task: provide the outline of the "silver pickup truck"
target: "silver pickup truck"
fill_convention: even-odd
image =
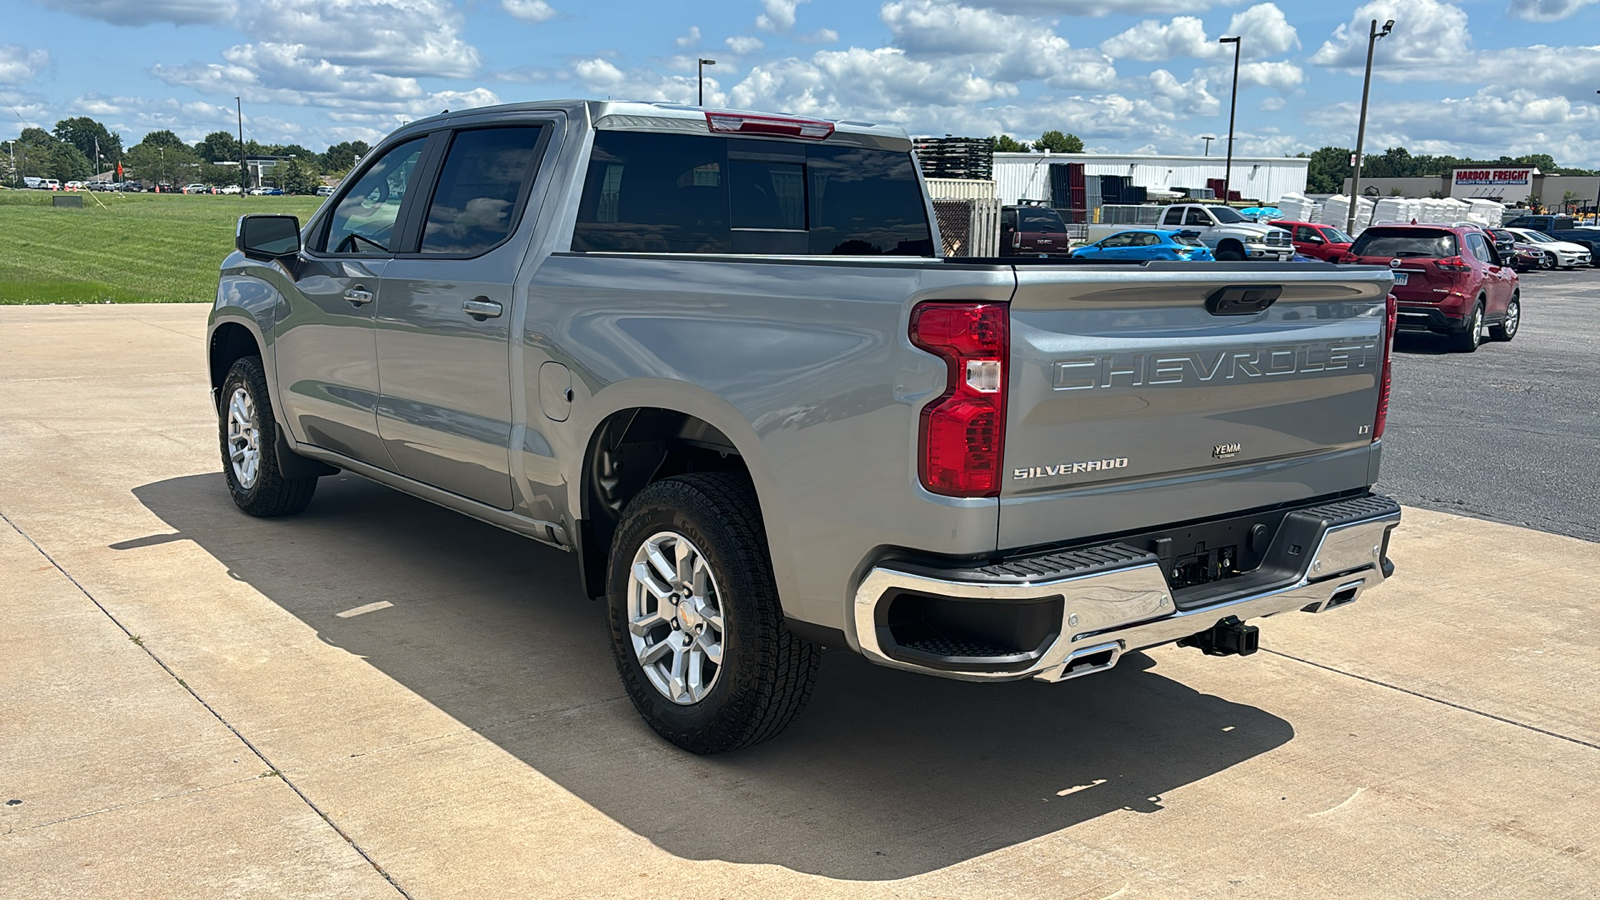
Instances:
[[[1348,604],[1393,571],[1385,550],[1400,507],[1374,493],[1386,413],[1394,310],[1388,270],[1311,264],[1128,264],[940,258],[937,225],[906,135],[890,127],[644,103],[552,101],[448,113],[409,124],[382,141],[312,217],[245,216],[221,275],[207,343],[225,479],[238,507],[257,517],[293,514],[310,503],[318,477],[343,469],[575,554],[585,593],[606,602],[617,667],[638,712],[665,738],[696,753],[727,751],[774,736],[807,702],[823,646],[850,650],[884,666],[965,680],[1066,679],[1112,668],[1124,653],[1176,641],[1219,656],[1256,650],[1255,617]]]

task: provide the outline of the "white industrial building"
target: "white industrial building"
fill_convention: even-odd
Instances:
[[[1128,176],[1132,185],[1155,189],[1180,188],[1206,188],[1210,179],[1223,179],[1226,174],[1226,158],[1219,156],[1176,156],[1020,153],[995,153],[993,157],[993,177],[1002,203],[1013,204],[1023,200],[1051,201],[1050,166],[1082,162],[1085,176]],[[1286,194],[1306,192],[1308,159],[1295,157],[1235,157],[1232,162],[1231,189],[1246,199],[1271,203]]]

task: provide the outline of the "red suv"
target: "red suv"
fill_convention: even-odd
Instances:
[[[1340,262],[1388,266],[1395,275],[1394,293],[1398,302],[1398,331],[1429,331],[1449,336],[1455,350],[1472,353],[1479,345],[1485,324],[1494,341],[1511,341],[1520,326],[1520,285],[1517,273],[1503,262],[1486,235],[1478,228],[1431,225],[1383,225],[1366,228]]]
[[[1335,226],[1323,224],[1283,220],[1268,223],[1290,232],[1293,245],[1297,253],[1305,256],[1337,263],[1350,249],[1353,239]]]

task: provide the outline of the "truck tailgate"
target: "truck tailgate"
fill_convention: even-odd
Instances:
[[[998,544],[1002,549],[1057,542],[1068,536],[1103,535],[1297,501],[1367,486],[1377,450],[1371,442],[1380,381],[1389,272],[1315,264],[1219,265],[1156,263],[1138,267],[1018,266],[1018,288],[1011,304],[1011,361]]]

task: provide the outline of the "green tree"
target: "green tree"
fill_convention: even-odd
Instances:
[[[292,156],[280,163],[271,171],[280,188],[287,194],[314,194],[321,182],[313,168],[297,156]]]
[[[1327,146],[1312,152],[1309,156],[1307,176],[1307,189],[1309,193],[1324,194],[1336,194],[1344,191],[1344,181],[1350,176],[1351,170],[1350,160],[1352,153],[1349,149]]]
[[[200,161],[191,149],[180,141],[168,143],[160,139],[152,145],[147,134],[146,140],[129,149],[125,157],[126,177],[139,179],[152,185],[160,183],[177,186],[187,182],[193,166]],[[156,132],[155,134],[171,135],[171,132]]]
[[[122,157],[123,150],[120,135],[110,131],[101,123],[89,117],[75,117],[57,121],[53,133],[56,138],[76,148],[85,159],[93,162],[98,144],[100,159],[106,163]]]
[[[1047,150],[1053,153],[1081,153],[1084,149],[1084,145],[1081,139],[1071,133],[1064,133],[1058,130],[1050,130],[1043,133],[1040,138],[1032,145],[1033,152],[1042,152]]]
[[[354,167],[357,158],[365,157],[371,150],[367,142],[359,141],[343,142],[331,146],[320,156],[320,168],[323,174],[344,174]]]
[[[224,131],[217,131],[209,134],[200,142],[194,145],[194,151],[201,160],[213,163],[221,161],[239,162],[240,156],[240,144],[234,135]]]
[[[1006,134],[1000,134],[993,138],[995,152],[1030,152],[1031,148],[1028,143],[1018,141]]]
[[[192,149],[172,131],[163,129],[151,132],[145,135],[139,144],[153,147],[180,147],[187,151]]]
[[[40,128],[26,128],[17,140],[17,167],[22,175],[28,177],[54,178],[64,182],[71,180],[87,180],[93,173],[91,164],[76,147],[58,139],[50,133]]]

